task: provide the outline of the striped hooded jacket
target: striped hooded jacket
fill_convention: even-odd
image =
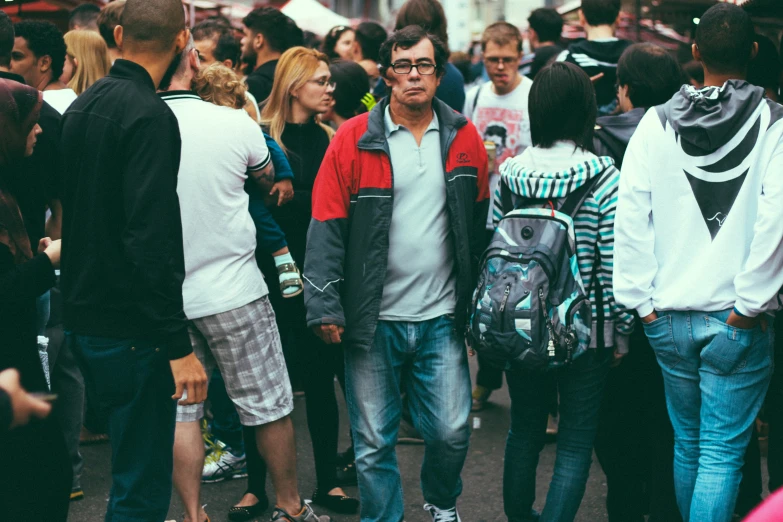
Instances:
[[[619,172],[614,166],[614,161],[608,157],[600,157],[582,151],[576,152],[573,143],[558,142],[553,149],[529,148],[522,154],[503,163],[500,169],[501,179],[510,189],[515,204],[520,197],[539,199],[553,199],[565,197],[596,176],[600,177],[574,219],[578,266],[585,288],[589,289],[593,318],[591,348],[615,346],[615,333],[623,337],[618,343],[627,343],[627,337],[633,330],[633,315],[615,302],[612,283],[614,246],[614,221],[618,197]],[[496,226],[502,216],[499,188],[493,196],[493,221]],[[557,170],[551,170],[554,156],[559,154],[561,159],[554,161],[559,164]],[[627,350],[627,346],[620,346],[621,350]]]
[[[389,234],[393,205],[393,175],[388,144],[384,130],[384,112],[388,103],[387,97],[369,113],[355,117],[342,125],[329,146],[314,185],[312,218],[308,233],[304,276],[308,327],[325,323],[345,326],[343,341],[347,346],[370,350],[379,316],[389,253]],[[468,302],[475,287],[478,261],[482,251],[482,239],[489,202],[487,157],[482,140],[472,123],[436,98],[432,105],[439,121],[442,158],[446,180],[447,204],[455,248],[457,305],[455,323],[466,326]]]

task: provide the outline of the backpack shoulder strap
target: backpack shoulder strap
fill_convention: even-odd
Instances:
[[[513,210],[514,210],[514,205],[511,190],[501,176],[499,183],[501,202],[501,211],[504,216]]]
[[[485,83],[481,83],[476,90],[476,92],[475,96],[473,100],[472,110],[472,114],[470,115],[471,119],[474,119],[474,115],[476,111],[477,107],[477,103],[483,87],[484,87]],[[488,83],[490,82],[485,82]]]
[[[569,215],[573,219],[578,211],[586,200],[591,192],[596,183],[603,175],[599,174],[589,180],[577,190],[566,196],[565,200],[561,207],[557,210]]]

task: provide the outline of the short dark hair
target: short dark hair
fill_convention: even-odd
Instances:
[[[590,79],[583,69],[573,64],[565,62],[555,62],[541,70],[537,75],[532,85],[529,97],[529,109],[532,141],[535,146],[550,148],[558,141],[567,140],[575,142],[577,146],[589,151],[593,151],[593,136],[597,113],[597,105],[593,86]]]
[[[647,108],[665,103],[678,91],[682,84],[683,74],[678,63],[669,53],[666,49],[651,43],[638,43],[627,48],[620,57],[617,67],[617,83],[621,86],[627,86],[629,99],[635,108]]]
[[[356,29],[356,39],[361,49],[363,58],[377,62],[379,61],[379,51],[382,44],[388,37],[387,31],[380,24],[370,21],[359,23]]]
[[[614,24],[618,17],[621,10],[621,0],[582,0],[581,5],[581,10],[588,24],[594,27],[602,25],[610,25]]]
[[[506,22],[500,21],[489,25],[484,31],[482,35],[481,44],[482,50],[485,51],[487,43],[492,42],[500,46],[506,45],[515,41],[517,42],[517,51],[522,51],[523,39],[519,30],[516,26]]]
[[[123,38],[125,42],[132,42],[144,45],[155,51],[169,51],[175,41],[178,34],[186,28],[185,12],[181,0],[127,0],[120,18],[120,25],[123,29]]]
[[[230,60],[233,68],[239,63],[241,52],[241,47],[230,26],[226,26],[224,21],[216,19],[209,19],[200,23],[193,27],[192,32],[194,41],[213,40],[216,45],[214,52],[214,56],[217,61],[222,62],[226,60]]]
[[[101,34],[109,49],[115,49],[117,46],[114,36],[114,30],[119,23],[125,6],[126,0],[114,0],[102,8],[97,20],[99,33]]]
[[[73,30],[77,26],[81,28],[97,29],[97,19],[101,10],[101,9],[98,5],[91,3],[83,3],[71,10],[69,18],[69,30]]]
[[[417,44],[425,38],[430,40],[434,48],[434,55],[437,75],[442,76],[445,72],[445,67],[448,59],[445,45],[436,35],[428,33],[425,29],[418,25],[411,25],[393,32],[382,45],[379,53],[380,61],[379,63],[381,76],[385,77],[388,70],[391,66],[392,53],[396,48],[409,49]]]
[[[701,18],[696,30],[695,43],[700,53],[702,62],[710,72],[722,74],[745,73],[751,60],[753,46],[755,35],[753,23],[747,12],[742,8],[732,4],[720,3],[707,10]]]
[[[252,10],[243,20],[243,24],[251,31],[258,34],[262,34],[270,48],[277,52],[283,53],[292,47],[303,45],[303,32],[292,19],[277,9],[272,7],[262,7]]]
[[[528,21],[530,28],[534,30],[538,36],[539,40],[543,42],[557,42],[561,37],[563,26],[563,19],[559,12],[553,8],[538,8],[531,12]]]
[[[354,29],[346,25],[340,25],[332,28],[324,37],[320,50],[329,57],[330,60],[339,59],[339,55],[334,50],[337,43],[344,33],[350,31],[355,33]]]
[[[396,31],[412,25],[419,25],[426,31],[436,36],[442,43],[446,51],[446,58],[449,54],[448,29],[447,19],[441,3],[436,0],[409,0],[402,5],[398,12],[395,25]]]
[[[16,23],[14,27],[16,37],[21,37],[27,42],[27,46],[36,58],[40,58],[45,56],[49,56],[51,60],[51,66],[52,80],[56,80],[61,76],[66,57],[66,52],[67,48],[64,39],[63,34],[53,23],[42,21],[24,21]]]
[[[329,65],[332,79],[336,84],[333,94],[334,102],[333,111],[343,118],[349,118],[366,111],[366,107],[362,104],[361,100],[369,92],[369,77],[363,67],[354,61],[338,60]]]
[[[13,23],[8,15],[4,11],[0,11],[0,66],[7,67],[10,65],[11,56],[14,44],[15,34]]]
[[[758,52],[754,59],[750,62],[747,75],[747,81],[752,84],[767,89],[772,89],[777,92],[780,88],[780,76],[782,68],[777,48],[770,38],[762,35],[756,35],[756,41],[758,44]]]

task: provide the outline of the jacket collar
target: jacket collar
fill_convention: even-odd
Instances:
[[[389,97],[387,96],[378,103],[369,114],[367,130],[358,141],[358,147],[361,149],[387,149],[385,120],[384,122],[386,108],[389,104]],[[439,125],[439,129],[442,137],[447,137],[452,135],[459,129],[467,124],[467,118],[453,110],[453,109],[437,98],[434,98],[432,104]],[[445,149],[441,152],[445,155],[446,151]]]
[[[4,79],[17,82],[17,83],[26,84],[26,83],[23,77],[14,73],[2,71],[0,71],[0,79]]]
[[[145,68],[134,62],[122,59],[117,59],[114,63],[110,70],[109,75],[116,78],[126,79],[144,84],[154,91],[155,87],[153,80]]]

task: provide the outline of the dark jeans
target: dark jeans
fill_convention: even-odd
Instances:
[[[479,353],[478,358],[478,370],[476,378],[476,385],[493,391],[501,388],[503,380],[503,369],[488,363]]]
[[[112,450],[112,482],[105,522],[164,522],[168,511],[172,488],[173,454],[176,402],[170,398],[174,392],[174,382],[165,348],[146,341],[116,339],[74,335],[75,352],[81,359],[85,380],[93,385],[100,402],[97,406],[107,413]]]
[[[536,486],[536,472],[540,452],[545,443],[547,419],[553,394],[560,392],[560,415],[556,462],[545,505],[539,520],[549,522],[573,522],[583,497],[591,464],[594,440],[598,428],[599,414],[604,386],[609,368],[611,350],[601,349],[587,352],[568,367],[556,372],[507,371],[506,376],[511,399],[511,425],[506,445],[503,492],[505,512],[510,522],[525,522],[538,520],[538,514],[533,509]]]
[[[630,342],[630,350],[619,366],[610,370],[601,408],[599,428],[595,443],[595,451],[607,479],[607,509],[609,522],[644,522],[646,513],[650,515],[649,522],[682,522],[676,503],[673,474],[674,447],[673,430],[667,412],[661,370],[641,326],[637,325]]]
[[[219,369],[215,366],[208,390],[208,398],[210,402],[212,415],[211,430],[212,435],[227,445],[236,453],[244,453],[243,433],[241,423],[236,408],[227,393],[224,381]]]

